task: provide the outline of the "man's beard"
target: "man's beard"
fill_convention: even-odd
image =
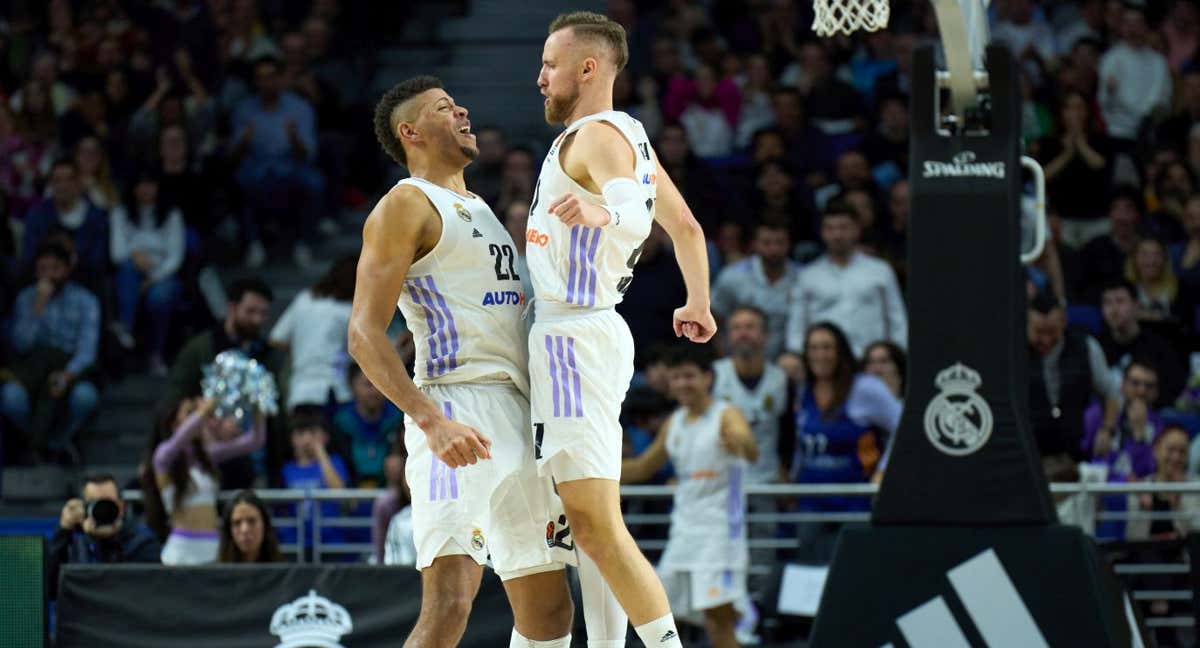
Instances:
[[[247,341],[256,340],[259,336],[261,331],[261,327],[256,325],[235,321],[234,324],[234,330],[240,340]]]
[[[545,106],[544,112],[547,123],[552,124],[564,123],[570,115],[571,110],[578,100],[579,96],[579,92],[577,88],[566,97],[560,98],[550,97],[548,102]]]
[[[741,342],[735,342],[730,345],[730,355],[743,359],[752,359],[761,355],[762,351],[761,347],[753,343]]]

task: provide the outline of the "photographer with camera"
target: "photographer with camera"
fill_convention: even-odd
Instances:
[[[60,526],[50,540],[47,573],[49,580],[47,590],[51,598],[56,598],[60,567],[67,564],[158,563],[162,547],[151,531],[143,525],[124,521],[125,503],[121,498],[115,478],[107,473],[85,477],[80,498],[73,498],[67,501],[60,516]]]

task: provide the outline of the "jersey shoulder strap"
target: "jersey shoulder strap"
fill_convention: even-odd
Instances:
[[[576,132],[587,123],[603,121],[611,125],[618,130],[636,152],[640,151],[638,147],[642,140],[647,138],[637,132],[645,130],[634,127],[641,125],[634,118],[622,111],[609,110],[582,117],[571,124],[560,137],[559,141],[571,134]]]

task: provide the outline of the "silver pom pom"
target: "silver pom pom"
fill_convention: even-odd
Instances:
[[[216,404],[215,414],[222,417],[231,415],[240,419],[258,412],[268,416],[278,413],[278,393],[274,377],[263,365],[238,350],[227,350],[218,354],[212,363],[203,369],[204,376],[201,382],[202,395]]]

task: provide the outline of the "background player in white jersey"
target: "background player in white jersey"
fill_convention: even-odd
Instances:
[[[647,480],[670,459],[680,480],[674,495],[669,539],[658,565],[674,611],[682,618],[691,620],[700,615],[713,648],[736,648],[735,627],[738,615],[734,607],[745,600],[748,553],[743,487],[747,463],[756,461],[759,452],[747,422],[737,407],[711,396],[714,379],[711,350],[706,347],[690,346],[676,349],[668,358],[671,394],[681,405],[669,418],[651,446],[641,455],[623,462],[622,481],[631,483]]]
[[[632,280],[632,271],[654,218],[671,237],[688,291],[688,303],[674,312],[674,331],[696,342],[707,342],[717,329],[710,311],[708,266],[703,233],[676,188],[659,165],[641,124],[626,114],[612,110],[613,82],[628,58],[625,32],[619,24],[595,13],[579,12],[559,16],[550,26],[537,83],[544,96],[546,121],[568,126],[548,151],[533,197],[527,239],[527,261],[537,295],[536,320],[530,335],[531,405],[540,472],[555,479],[578,546],[597,566],[645,644],[656,647],[681,645],[663,586],[629,533],[621,516],[619,494],[621,446],[620,407],[633,372],[633,341],[624,320],[613,309]],[[601,640],[623,646],[625,618],[612,618]],[[596,612],[585,589],[585,617]],[[594,641],[589,622],[589,644],[609,645]]]
[[[414,537],[423,584],[421,613],[406,646],[453,647],[461,640],[488,554],[505,585],[516,621],[511,644],[568,647],[573,607],[560,562],[572,553],[547,541],[561,510],[549,479],[537,477],[528,431],[527,354],[521,316],[524,302],[511,238],[483,200],[467,191],[462,170],[478,153],[465,108],[456,105],[435,77],[415,77],[390,89],[376,107],[375,132],[385,150],[413,175],[400,183],[381,199],[366,221],[348,338],[349,350],[368,378],[406,414],[407,479],[412,495]],[[398,304],[418,345],[413,381],[385,333]]]

